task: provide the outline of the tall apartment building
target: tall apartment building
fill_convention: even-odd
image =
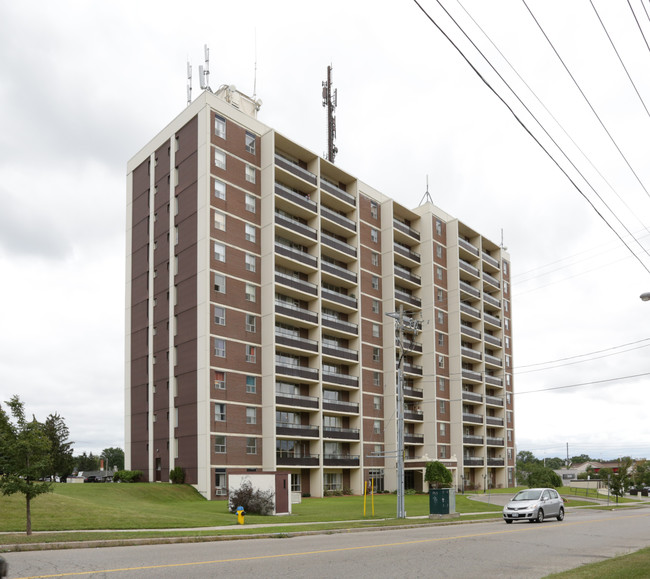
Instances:
[[[215,93],[206,90],[128,163],[125,420],[126,468],[142,470],[149,481],[168,481],[170,468],[183,467],[187,480],[210,500],[225,495],[229,470],[291,471],[293,490],[321,497],[324,491],[348,488],[359,494],[371,477],[380,490],[397,488],[397,365],[403,369],[405,487],[423,490],[425,463],[439,459],[453,471],[456,487],[511,486],[514,482],[514,436],[509,256],[501,247],[430,203],[409,209],[257,120],[258,102],[226,86]],[[398,312],[422,324],[397,339]]]

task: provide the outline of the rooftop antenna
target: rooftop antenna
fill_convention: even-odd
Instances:
[[[504,239],[503,232],[503,228],[501,228],[501,249],[505,251],[507,251],[508,248],[505,246],[504,245]]]
[[[188,107],[191,103],[192,83],[192,67],[188,59],[187,66],[187,105]]]
[[[200,88],[203,90],[207,89],[210,90],[209,83],[209,49],[207,45],[204,45],[205,63],[205,67],[201,65],[199,67],[199,74]]]
[[[420,206],[427,202],[433,204],[433,201],[429,191],[428,174],[426,177],[426,191],[419,205]]]
[[[339,149],[335,146],[334,142],[336,135],[336,121],[334,113],[337,106],[337,89],[332,95],[332,65],[327,66],[327,80],[322,82],[322,93],[323,99],[322,103],[323,107],[327,107],[327,121],[328,147],[326,157],[329,162],[334,163],[335,157]]]
[[[255,28],[254,35],[254,80],[253,99],[255,102],[256,98],[256,86],[257,64],[257,53],[256,34],[256,30]]]

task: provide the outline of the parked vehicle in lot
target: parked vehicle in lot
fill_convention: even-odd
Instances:
[[[563,521],[565,514],[563,500],[555,489],[549,488],[535,488],[520,491],[507,503],[503,510],[503,517],[506,523],[510,524],[514,521],[521,520],[542,523],[546,517],[556,517],[558,521]]]

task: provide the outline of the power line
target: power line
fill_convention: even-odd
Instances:
[[[521,392],[515,392],[514,394],[518,396],[534,393],[544,392],[548,391],[572,388],[602,384],[615,381],[619,381],[647,376],[650,376],[650,372],[644,373],[634,375],[617,377],[613,378],[596,381],[552,387]]]

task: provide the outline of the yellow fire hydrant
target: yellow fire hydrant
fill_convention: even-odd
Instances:
[[[243,525],[245,522],[245,515],[244,508],[240,506],[241,507],[237,507],[236,512],[237,514],[238,524]]]

